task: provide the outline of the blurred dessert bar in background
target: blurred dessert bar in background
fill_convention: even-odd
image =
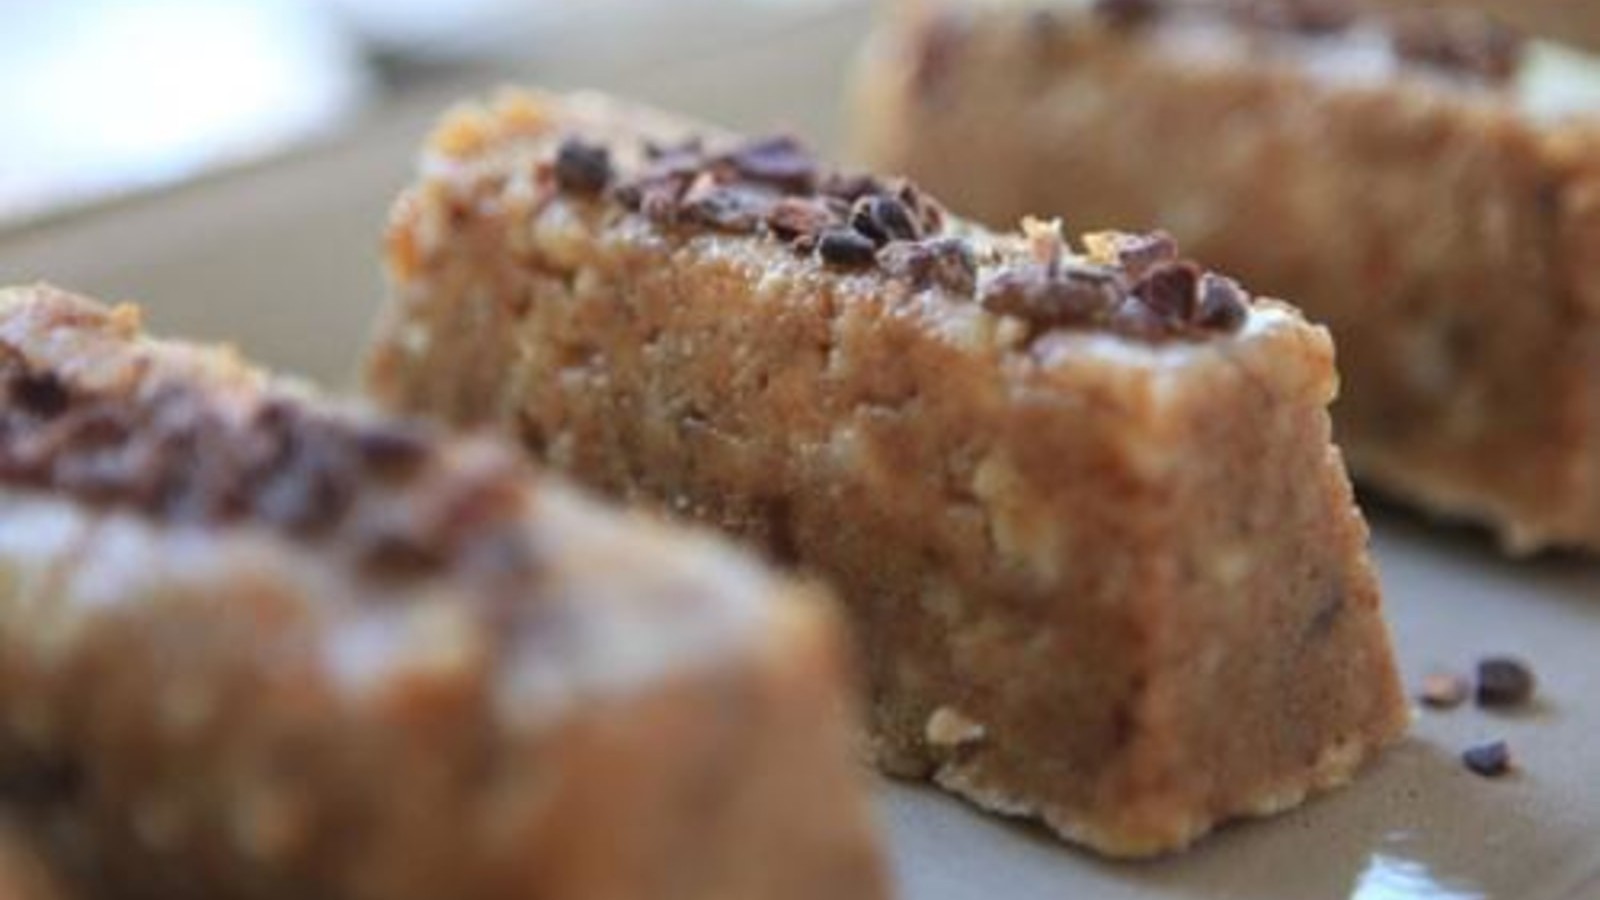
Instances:
[[[1562,545],[1600,549],[1600,274],[1590,258],[1600,230],[1600,66],[1576,50],[1525,39],[1480,14],[1419,8],[1367,13],[1339,0],[1101,0],[1096,2],[907,1],[886,3],[859,70],[854,103],[858,151],[877,168],[916,177],[964,212],[1001,226],[1028,214],[1062,215],[1077,228],[1162,227],[1198,256],[1300,306],[1334,332],[1344,388],[1335,410],[1340,442],[1358,479],[1438,515],[1485,523],[1512,553]]]

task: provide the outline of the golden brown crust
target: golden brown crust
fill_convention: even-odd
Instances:
[[[1079,222],[1161,222],[1200,256],[1296,303],[1330,327],[1338,340],[1345,387],[1340,403],[1341,441],[1358,473],[1375,486],[1445,515],[1486,522],[1518,553],[1553,545],[1600,546],[1600,391],[1594,376],[1600,343],[1600,295],[1581,249],[1594,233],[1595,130],[1582,120],[1545,119],[1532,74],[1502,88],[1424,68],[1377,65],[1363,36],[1334,33],[1276,47],[1260,47],[1249,33],[1223,30],[1187,43],[1170,29],[1114,30],[1093,27],[1060,5],[968,2],[920,4],[924,18],[889,17],[868,52],[858,82],[860,149],[876,163],[917,176],[981,219],[1004,222],[1025,209],[1061,212]],[[913,75],[937,21],[945,78],[936,96],[919,89]],[[1026,14],[1041,5],[1056,11],[1058,26],[1043,40]]]
[[[352,486],[349,512],[493,522],[493,529],[467,528],[456,553],[379,574],[352,558],[337,528],[287,529],[249,503],[230,516],[187,518],[114,491],[102,496],[31,477],[0,485],[0,783],[51,787],[31,800],[64,822],[61,852],[82,859],[98,890],[115,897],[556,898],[883,896],[883,877],[840,712],[837,632],[817,598],[714,543],[604,511],[555,482],[531,490],[526,471],[487,439],[429,437],[412,474]],[[178,412],[239,413],[237,434],[174,453],[203,470],[259,435],[250,411],[274,397],[335,433],[291,431],[338,447],[347,426],[362,434],[394,421],[298,395],[225,354],[141,339],[131,317],[43,288],[0,295],[0,342],[62,383],[54,421],[117,385],[127,411],[178,385],[189,392]],[[110,457],[148,437],[143,421],[100,447]],[[40,415],[9,392],[3,414]],[[473,485],[467,505],[433,503]],[[81,459],[65,442],[51,460]]]
[[[540,128],[505,133],[492,110],[477,117],[495,134],[464,167],[428,156],[422,181],[398,203],[390,230],[395,300],[375,346],[368,386],[387,403],[460,422],[510,425],[542,459],[618,496],[715,524],[832,581],[849,607],[866,667],[873,752],[892,774],[931,778],[991,809],[1041,818],[1064,835],[1111,854],[1144,855],[1178,848],[1230,817],[1274,811],[1342,780],[1403,727],[1404,715],[1359,515],[1329,438],[1325,408],[1335,389],[1328,337],[1281,304],[1256,300],[1233,327],[1190,340],[1153,340],[1107,327],[1040,327],[941,286],[826,266],[762,235],[673,230],[619,205],[555,185],[512,186],[514,175],[549,163],[573,136],[614,153],[654,136],[661,115],[589,98],[530,97],[508,102],[536,112]],[[999,237],[963,224],[958,234],[997,255],[977,268],[980,286],[1068,252],[1053,229],[1035,225],[1025,237]],[[1091,266],[1129,249],[1122,238],[1092,237],[1081,260]]]

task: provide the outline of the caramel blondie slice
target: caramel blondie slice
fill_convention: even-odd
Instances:
[[[387,404],[466,425],[494,422],[515,430],[535,455],[612,495],[717,525],[834,584],[849,608],[865,663],[873,754],[888,773],[933,780],[991,810],[1041,819],[1063,836],[1117,856],[1179,849],[1227,818],[1278,811],[1345,780],[1406,721],[1361,522],[1324,413],[1336,387],[1328,336],[1281,303],[1252,299],[1234,282],[1183,259],[1164,235],[1096,234],[1072,248],[1049,223],[1031,222],[1025,235],[991,233],[954,220],[910,184],[825,171],[791,138],[740,140],[664,115],[595,98],[527,95],[455,113],[427,145],[420,180],[395,206],[388,247],[395,299],[371,359],[370,389]]]
[[[518,451],[486,438],[448,439],[421,425],[319,400],[301,386],[268,377],[224,351],[142,338],[136,314],[40,287],[0,291],[0,783],[63,822],[61,855],[83,860],[100,896],[163,898],[583,898],[882,898],[886,890],[841,707],[837,630],[818,600],[721,544],[603,510],[550,479],[533,480]]]
[[[931,0],[889,4],[860,72],[856,115],[861,152],[882,168],[913,174],[980,219],[1000,224],[1025,213],[1062,213],[1082,227],[1131,224],[1167,227],[1195,253],[1297,303],[1334,332],[1346,389],[1335,409],[1341,440],[1360,479],[1437,514],[1485,523],[1517,554],[1557,544],[1600,550],[1600,278],[1587,256],[1600,241],[1600,70],[1576,51],[1534,44],[1471,12],[1367,12],[1337,0],[1103,0],[1096,2]]]

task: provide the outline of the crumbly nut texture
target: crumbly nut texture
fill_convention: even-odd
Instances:
[[[1166,236],[1107,233],[1069,242],[1056,222],[1032,221],[1023,234],[994,234],[953,218],[912,184],[823,170],[789,139],[744,140],[593,95],[506,97],[473,113],[489,136],[465,157],[434,141],[425,152],[421,180],[396,203],[388,239],[393,298],[371,356],[368,386],[383,403],[465,424],[493,422],[515,430],[536,456],[617,497],[718,526],[833,584],[849,609],[864,663],[872,753],[886,772],[935,781],[991,810],[1041,819],[1062,835],[1110,854],[1136,856],[1176,850],[1230,817],[1271,813],[1345,780],[1406,722],[1363,526],[1330,435],[1325,408],[1336,390],[1331,346],[1323,330],[1187,260]],[[573,190],[556,180],[554,162],[573,141],[608,149],[608,190]],[[502,125],[505,109],[538,108],[541,130]]]
[[[1063,214],[1077,227],[1160,223],[1197,256],[1293,301],[1331,329],[1338,343],[1344,389],[1335,410],[1341,441],[1358,476],[1382,491],[1444,516],[1485,523],[1517,554],[1557,545],[1600,549],[1600,284],[1588,259],[1600,233],[1600,134],[1593,115],[1600,89],[1593,65],[1566,49],[1529,42],[1470,11],[1361,13],[1339,0],[1152,0],[1142,3],[931,1],[889,3],[859,68],[856,91],[857,151],[874,165],[911,175],[964,211],[996,225],[1028,214]]]
[[[606,510],[549,478],[535,478],[519,451],[485,437],[448,438],[429,427],[320,399],[218,350],[143,338],[136,315],[42,286],[0,291],[0,733],[0,799],[52,823],[50,850],[82,873],[96,896],[140,898],[680,898],[882,898],[886,886],[842,707],[838,630],[817,595],[777,578],[720,542]]]

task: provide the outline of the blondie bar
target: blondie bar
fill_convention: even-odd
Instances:
[[[82,861],[100,896],[163,898],[427,898],[882,898],[886,890],[842,705],[838,635],[825,605],[717,541],[606,511],[550,479],[534,480],[519,451],[487,438],[445,438],[430,427],[315,398],[305,387],[269,377],[222,350],[142,338],[137,313],[39,287],[0,291],[0,782],[63,824],[60,855]]]
[[[1080,227],[1165,227],[1196,254],[1294,302],[1334,332],[1345,389],[1334,411],[1342,444],[1359,479],[1438,515],[1484,523],[1518,554],[1554,545],[1600,549],[1600,279],[1588,258],[1600,235],[1600,67],[1576,51],[1532,43],[1472,12],[1365,11],[1340,0],[1106,0],[1093,2],[932,0],[889,4],[859,73],[856,110],[860,152],[878,166],[916,176],[964,211],[996,224],[1027,214],[1063,214]]]
[[[1025,235],[991,233],[951,218],[911,184],[823,170],[793,138],[742,140],[667,115],[598,98],[523,94],[455,112],[427,144],[420,181],[397,202],[387,243],[394,295],[370,362],[369,388],[385,404],[467,425],[497,423],[516,431],[533,454],[611,494],[716,525],[833,584],[848,606],[865,663],[872,752],[888,773],[931,779],[989,809],[1041,819],[1062,835],[1113,855],[1146,855],[1182,847],[1227,818],[1278,811],[1345,780],[1406,722],[1362,524],[1324,411],[1336,388],[1328,335],[1296,314],[1182,258],[1165,235],[1095,234],[1073,248],[1050,223],[1031,222]]]

